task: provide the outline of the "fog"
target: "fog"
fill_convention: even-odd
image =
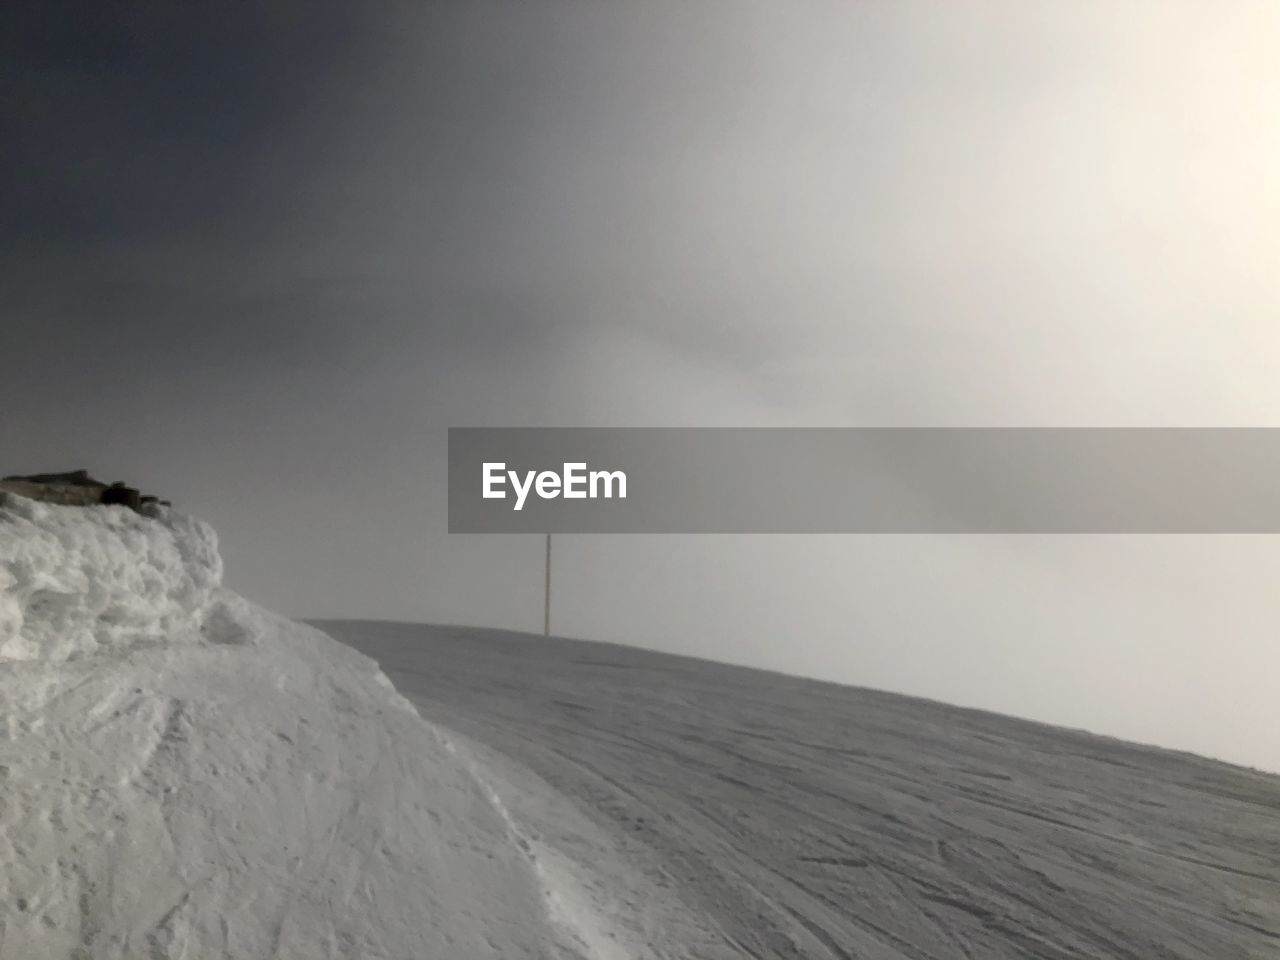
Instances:
[[[0,355],[0,472],[85,468],[154,489],[219,527],[233,587],[289,615],[441,621],[539,629],[542,597],[541,539],[446,535],[445,431],[448,426],[593,425],[1279,425],[1280,116],[1274,109],[1280,12],[1273,3],[1007,3],[825,3],[782,11],[775,3],[437,4],[384,16],[338,4],[268,4],[235,18],[210,4],[177,15],[85,7],[81,33],[44,8],[14,15],[5,48],[7,143],[0,276],[6,306]],[[1278,542],[1272,537],[581,537],[556,540],[555,630],[933,697],[1280,769]]]

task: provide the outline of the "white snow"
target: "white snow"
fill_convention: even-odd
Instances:
[[[626,956],[672,960],[965,960],[1262,960],[1280,955],[1280,777],[1213,761],[940,704],[631,648],[482,629],[392,623],[330,622],[324,628],[375,657],[404,694],[475,754],[559,896],[571,890],[570,908],[589,903],[612,921],[606,928],[579,919],[594,957],[621,941]]]
[[[157,510],[153,520],[120,508],[57,508],[10,495],[0,514],[4,538],[0,545],[0,658],[24,660],[65,660],[81,654],[149,642],[198,643],[203,627],[216,605],[235,602],[219,590],[223,571],[214,533],[208,525],[168,510]],[[247,638],[251,630],[238,631]]]
[[[354,958],[397,960],[575,956],[544,875],[478,769],[476,758],[418,715],[370,660],[315,630],[273,616],[222,588],[216,538],[210,526],[169,510],[142,517],[121,507],[61,508],[7,495],[0,507],[0,960]]]
[[[269,614],[222,588],[216,538],[209,526],[165,509],[143,517],[119,507],[53,507],[0,495],[0,960],[681,960],[911,958],[1273,957],[1280,942],[1280,829],[1274,816],[1280,778],[1213,762],[925,702],[624,648],[496,632],[375,623],[335,623],[327,627],[380,660],[412,702],[399,695],[373,661],[322,633]]]

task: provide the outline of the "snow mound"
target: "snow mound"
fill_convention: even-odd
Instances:
[[[167,509],[143,517],[119,507],[62,507],[0,497],[0,956],[37,960],[336,958],[522,958],[567,956],[548,910],[542,882],[485,788],[445,731],[423,721],[370,660],[321,633],[261,610],[221,587],[222,566],[211,527]]]
[[[81,508],[54,506],[11,495],[0,495],[0,652],[1,658],[24,660],[64,660],[106,648],[146,642],[188,643],[206,639],[233,640],[244,631],[233,629],[235,604],[221,593],[222,567],[215,533],[209,525],[163,507],[146,517],[122,507]]]

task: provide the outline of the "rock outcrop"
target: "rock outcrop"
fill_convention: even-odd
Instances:
[[[0,480],[0,492],[8,492],[42,502],[74,506],[83,506],[119,504],[140,513],[144,506],[151,504],[170,506],[169,501],[152,496],[144,496],[138,489],[119,482],[108,484],[91,477],[86,469],[67,472],[8,476]]]

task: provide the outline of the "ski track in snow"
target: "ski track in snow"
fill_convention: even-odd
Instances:
[[[553,888],[574,891],[575,902],[590,904],[600,942],[630,958],[862,960],[1265,960],[1280,958],[1280,778],[1210,760],[919,700],[618,647],[494,631],[381,623],[326,622],[324,629],[373,657],[420,712],[471,745],[512,828],[541,862],[555,864]]]
[[[264,612],[222,588],[216,537],[206,525],[166,509],[144,517],[120,507],[58,508],[0,495],[0,960],[960,960],[1272,960],[1280,955],[1280,778],[1193,757],[911,699],[606,645],[458,628],[340,622],[325,627],[381,664],[315,630]]]

